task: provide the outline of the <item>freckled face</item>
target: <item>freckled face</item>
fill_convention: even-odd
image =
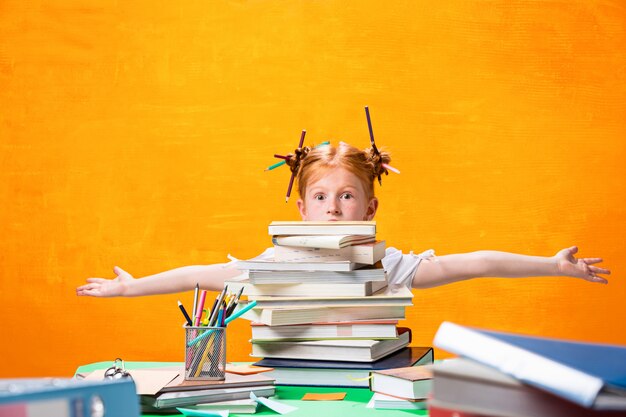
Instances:
[[[358,177],[344,168],[328,169],[319,179],[307,185],[304,200],[299,199],[297,204],[303,220],[307,221],[352,221],[373,220],[379,201],[375,198],[368,199],[363,185]]]

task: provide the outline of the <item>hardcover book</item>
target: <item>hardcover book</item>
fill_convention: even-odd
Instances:
[[[445,321],[438,330],[434,340],[435,346],[494,368],[523,382],[545,390],[587,408],[602,409],[626,409],[626,347],[606,344],[586,343],[557,339],[491,331],[461,326]]]
[[[524,417],[597,417],[602,416],[621,417],[626,416],[626,411],[606,410],[596,410],[587,408],[546,391],[523,383],[516,379],[495,369],[467,359],[459,358],[441,362],[432,366],[434,375],[433,384],[433,403],[450,404],[455,411],[493,416]]]
[[[395,368],[375,371],[371,373],[370,386],[370,390],[383,394],[390,395],[404,399],[411,400],[419,400],[426,399],[432,390],[432,381],[433,375],[431,370],[425,366],[415,367],[409,367]]]
[[[287,342],[282,341],[272,342],[252,342],[252,357],[296,359],[323,360],[329,360],[355,362],[373,362],[407,346],[411,339],[411,331],[407,328],[398,328],[398,338],[379,340],[322,340]]]

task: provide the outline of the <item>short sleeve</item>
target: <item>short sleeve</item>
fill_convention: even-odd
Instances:
[[[267,248],[264,252],[257,256],[251,259],[252,260],[273,260],[274,258],[274,251],[275,251],[274,247],[269,247],[271,248]],[[230,261],[224,265],[224,267],[228,267],[233,266],[239,261],[239,259],[232,256],[233,255],[228,254],[227,256]]]
[[[413,254],[412,250],[409,254],[404,254],[399,250],[393,247],[386,248],[385,256],[382,260],[383,267],[386,272],[389,285],[405,285],[410,289],[412,286],[412,280],[419,265],[423,259],[433,258],[435,255],[433,248],[418,254]]]

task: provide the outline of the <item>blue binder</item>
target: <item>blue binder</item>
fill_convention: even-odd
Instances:
[[[17,415],[26,415],[30,417],[136,417],[140,416],[139,407],[139,401],[133,381],[127,378],[113,380],[89,381],[66,378],[38,378],[36,379],[0,379],[0,416]]]

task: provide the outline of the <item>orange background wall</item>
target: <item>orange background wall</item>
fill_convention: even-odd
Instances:
[[[183,360],[181,318],[175,300],[191,303],[192,293],[131,299],[77,298],[74,289],[90,276],[112,277],[112,266],[119,265],[138,277],[183,265],[223,262],[229,253],[242,258],[256,255],[271,243],[266,228],[271,220],[298,219],[295,203],[284,204],[287,170],[262,171],[273,162],[272,153],[293,150],[302,129],[308,129],[307,142],[343,140],[365,148],[369,142],[363,106],[370,105],[378,144],[387,146],[402,174],[386,176],[380,189],[379,236],[404,251],[435,248],[439,255],[490,248],[545,256],[576,243],[584,256],[602,256],[614,272],[608,287],[560,277],[519,280],[482,279],[417,292],[405,324],[413,329],[414,345],[429,345],[441,321],[585,340],[626,344],[624,275],[626,118],[626,11],[619,1],[555,2],[476,1],[450,2],[311,2],[229,1],[142,2],[18,1],[3,1],[0,16],[0,231],[2,334],[0,376],[70,375],[79,364],[105,360]],[[250,332],[247,320],[229,327],[229,360],[247,360]]]

